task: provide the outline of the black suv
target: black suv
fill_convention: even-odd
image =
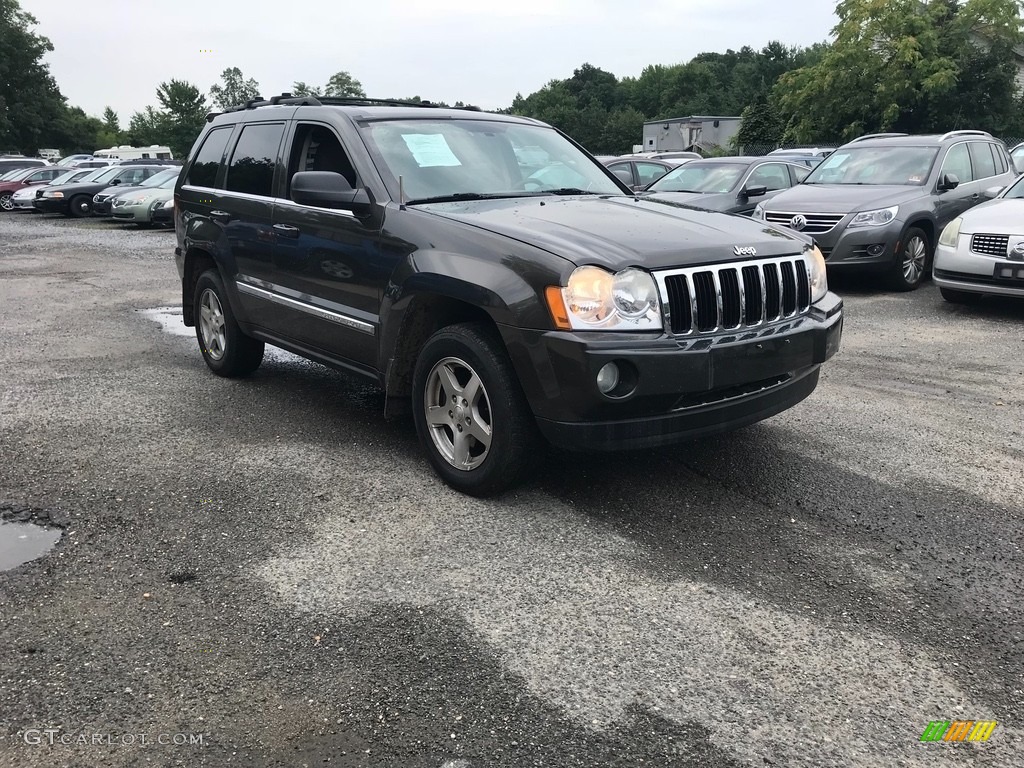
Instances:
[[[1008,186],[1016,176],[1004,143],[981,131],[959,130],[940,135],[874,134],[858,138],[833,151],[798,185],[757,206],[754,217],[810,235],[825,256],[829,269],[855,269],[882,272],[893,289],[906,291],[916,289],[929,272],[938,236],[949,221],[994,194],[989,188]]]
[[[653,447],[740,427],[777,414],[808,396],[817,384],[820,365],[838,350],[842,326],[842,301],[826,289],[824,260],[807,238],[742,218],[638,198],[567,136],[535,120],[470,110],[363,100],[294,98],[284,95],[211,116],[184,166],[175,191],[176,257],[186,326],[194,325],[206,365],[222,377],[248,375],[260,365],[266,342],[339,369],[364,375],[386,390],[385,415],[412,411],[418,433],[435,471],[451,486],[475,495],[493,494],[514,483],[537,456],[541,438],[577,451]],[[543,150],[545,166],[522,165],[523,147]]]

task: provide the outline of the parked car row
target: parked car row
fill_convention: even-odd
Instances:
[[[31,211],[62,214],[73,217],[105,216],[146,226],[170,222],[170,209],[173,205],[173,186],[181,169],[156,164],[144,165],[129,163],[92,169],[86,168],[63,169],[55,166],[42,169],[22,169],[0,177],[0,209],[7,211]]]

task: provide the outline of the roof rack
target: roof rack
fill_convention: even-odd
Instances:
[[[482,111],[478,106],[468,105],[457,107],[443,107],[432,102],[423,100],[418,102],[396,99],[380,99],[361,97],[297,96],[287,92],[267,99],[257,97],[246,102],[226,109],[221,112],[210,112],[206,118],[208,122],[218,115],[230,112],[242,111],[267,106],[281,105],[306,106],[340,105],[387,106],[400,106],[430,108],[443,108],[460,109],[470,111]]]
[[[966,135],[983,136],[991,138],[991,134],[985,131],[977,130],[955,130],[946,133],[941,136],[939,140],[940,142],[956,136]]]
[[[868,134],[852,139],[849,143],[856,143],[862,141],[883,138],[903,137],[909,135],[905,133],[897,133],[890,132],[886,133],[876,133]]]

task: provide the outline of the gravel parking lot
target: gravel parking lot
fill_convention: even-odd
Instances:
[[[411,421],[384,422],[382,397],[363,382],[279,352],[245,382],[211,376],[174,311],[180,300],[171,232],[7,213],[0,223],[0,510],[35,509],[65,527],[50,555],[0,575],[0,766],[394,766],[400,768],[659,766],[1024,766],[1024,579],[1019,538],[1024,514],[1024,306],[1003,300],[966,308],[945,304],[931,284],[908,296],[878,292],[865,281],[833,284],[848,302],[844,344],[809,401],[767,422],[725,437],[660,451],[597,457],[555,453],[528,486],[494,501],[459,496],[434,477],[420,451]],[[920,743],[929,720],[984,720],[1000,723],[985,744]]]

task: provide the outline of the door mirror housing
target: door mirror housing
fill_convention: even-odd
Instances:
[[[948,191],[954,189],[959,186],[960,182],[957,176],[951,173],[944,173],[941,177],[938,187],[938,191]]]
[[[740,193],[740,197],[743,198],[759,197],[767,194],[768,190],[766,186],[762,185],[758,186],[748,186],[743,188]]]
[[[369,205],[371,201],[367,191],[363,188],[355,189],[343,175],[332,171],[302,171],[294,174],[291,181],[290,190],[290,198],[298,204],[316,207],[352,210]]]
[[[999,196],[1004,188],[999,186],[995,186],[987,188],[983,191],[982,196],[986,199],[993,199]]]
[[[121,180],[116,178],[110,181],[111,186],[121,185]]]

